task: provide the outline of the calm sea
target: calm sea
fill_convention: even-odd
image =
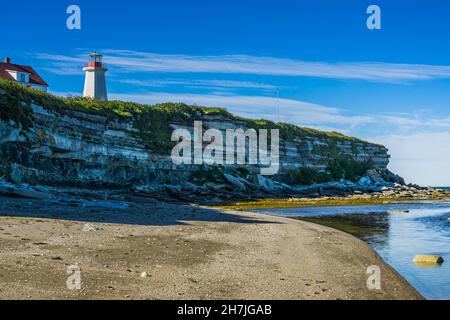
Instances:
[[[424,203],[349,207],[321,207],[256,210],[261,213],[297,218],[336,228],[353,234],[370,244],[374,249],[412,285],[425,297],[429,299],[450,299],[450,202],[422,202]],[[416,254],[428,254],[442,256],[445,261],[442,265],[431,267],[421,267],[414,264],[413,259]],[[408,210],[408,213],[391,212],[393,210]]]

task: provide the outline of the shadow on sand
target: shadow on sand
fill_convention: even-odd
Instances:
[[[63,203],[47,200],[43,200],[7,197],[0,197],[0,216],[63,220],[79,222],[104,223],[135,225],[159,226],[184,225],[196,221],[242,223],[266,224],[275,222],[269,221],[265,221],[263,217],[256,219],[244,217],[230,212],[224,212],[219,209],[199,207],[187,204],[176,204],[163,202],[150,198],[132,196],[126,198],[127,202],[117,202],[111,201],[105,202],[91,201],[87,201],[76,203]]]

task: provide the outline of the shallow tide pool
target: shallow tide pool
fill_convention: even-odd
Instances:
[[[297,218],[325,225],[348,232],[360,238],[368,243],[394,268],[427,299],[450,299],[450,203],[421,202],[423,203],[348,207],[310,207],[254,210],[260,213]],[[418,266],[413,263],[413,259],[416,254],[427,254],[443,256],[445,262],[441,265],[429,267]]]

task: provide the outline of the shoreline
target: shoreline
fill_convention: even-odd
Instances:
[[[290,199],[268,199],[251,202],[234,204],[230,206],[236,210],[254,210],[252,212],[277,216],[320,225],[336,230],[340,231],[355,237],[368,245],[376,252],[376,248],[372,248],[373,243],[366,241],[365,236],[371,233],[370,226],[364,224],[355,223],[348,220],[342,219],[342,213],[332,216],[323,215],[307,216],[298,216],[287,214],[283,215],[283,209],[296,208],[317,208],[323,212],[330,210],[334,210],[333,207],[346,206],[350,211],[350,207],[362,207],[367,206],[366,210],[372,206],[377,206],[377,208],[383,208],[383,206],[395,205],[400,210],[384,209],[390,213],[403,213],[407,214],[411,210],[401,210],[401,206],[414,205],[431,205],[448,204],[450,199],[447,197],[426,197],[403,199],[370,198],[360,199],[356,201],[353,199],[338,197],[323,197],[314,199],[295,199],[295,201],[285,202]],[[394,265],[390,265],[402,278],[404,273],[412,270],[406,271],[394,263]],[[418,283],[406,276],[412,282],[413,286],[420,294],[424,289],[420,282]],[[269,209],[280,209],[280,211],[275,210],[276,213],[271,213]],[[435,297],[427,296],[431,299],[441,299]]]
[[[1,261],[0,294],[3,299],[257,299],[421,299],[424,298],[391,267],[367,244],[353,236],[338,230],[302,221],[247,212],[164,202],[149,198],[127,196],[129,205],[126,209],[89,206],[79,208],[58,204],[49,205],[44,200],[32,199],[2,198],[3,205],[0,209],[0,255]],[[81,291],[68,291],[66,287],[66,267],[75,264],[80,265],[83,285]],[[369,291],[366,286],[367,277],[366,270],[369,265],[377,265],[381,268],[383,285],[380,291]],[[84,233],[83,228],[87,222],[98,225],[100,230]],[[149,274],[144,279],[140,275],[144,272]]]

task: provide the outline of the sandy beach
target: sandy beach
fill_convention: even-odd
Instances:
[[[400,275],[384,262],[368,245],[352,236],[337,230],[297,220],[222,209],[167,203],[145,197],[127,196],[129,208],[82,207],[52,204],[39,200],[2,197],[0,213],[0,299],[423,299]],[[81,268],[82,290],[68,290],[66,286],[66,269],[73,264]],[[372,264],[381,267],[382,290],[368,290],[366,269]],[[95,231],[82,231],[87,222],[102,228]]]

